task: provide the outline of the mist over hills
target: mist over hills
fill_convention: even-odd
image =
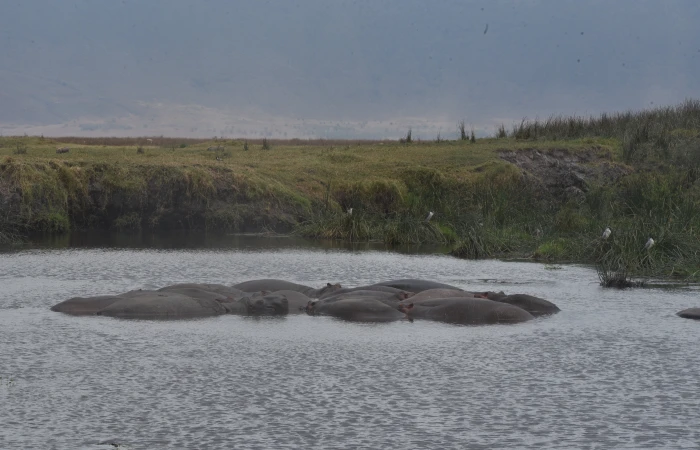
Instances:
[[[637,0],[578,2],[574,1],[470,2],[451,0],[432,2],[412,0],[360,1],[296,1],[74,0],[5,1],[0,16],[0,132],[4,134],[91,135],[248,136],[358,138],[379,138],[400,136],[410,127],[425,139],[454,134],[458,120],[464,120],[483,134],[502,122],[508,125],[523,118],[562,113],[587,114],[676,103],[700,91],[700,3],[690,0],[668,2]]]

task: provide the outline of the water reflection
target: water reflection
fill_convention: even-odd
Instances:
[[[192,249],[238,249],[247,250],[304,249],[346,250],[355,251],[379,250],[410,254],[448,253],[449,247],[429,244],[389,246],[381,242],[363,242],[357,243],[329,240],[316,240],[290,235],[235,233],[219,233],[175,231],[154,233],[146,231],[125,233],[102,231],[89,231],[58,234],[37,234],[29,236],[25,244],[0,249],[6,251],[30,248],[62,249],[75,248]]]

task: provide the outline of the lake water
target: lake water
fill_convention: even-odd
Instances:
[[[448,256],[323,247],[293,240],[226,237],[213,241],[185,239],[152,242],[64,240],[0,254],[0,449],[107,449],[113,442],[130,449],[217,448],[276,449],[414,448],[653,449],[700,448],[700,322],[678,318],[676,311],[700,304],[700,291],[694,287],[606,291],[598,286],[595,270],[569,265],[556,269],[537,263],[459,260]],[[293,316],[268,320],[230,316],[188,321],[130,321],[100,317],[73,317],[49,311],[49,307],[69,297],[114,293],[182,282],[232,283],[269,276],[316,286],[331,281],[350,286],[406,277],[433,279],[473,290],[500,290],[538,295],[555,302],[563,311],[557,315],[517,325],[470,327],[416,321],[374,325],[346,323],[323,317]]]

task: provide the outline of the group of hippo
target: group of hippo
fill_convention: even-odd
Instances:
[[[507,295],[502,292],[470,292],[454,286],[428,280],[410,279],[396,280],[352,288],[344,288],[339,284],[328,284],[318,289],[282,280],[264,279],[243,282],[232,286],[217,284],[178,284],[155,290],[137,290],[117,295],[72,298],[53,306],[51,310],[74,315],[97,315],[122,318],[147,319],[163,318],[168,319],[194,318],[230,314],[257,316],[275,316],[291,314],[303,314],[329,316],[349,321],[368,322],[388,322],[402,320],[427,320],[466,325],[507,324],[524,322],[537,317],[556,313],[561,310],[549,301],[533,296],[521,294]]]
[[[292,314],[303,314],[329,316],[349,321],[370,322],[388,322],[402,320],[427,320],[466,325],[507,324],[524,322],[539,316],[551,315],[561,311],[555,304],[534,296],[522,294],[507,295],[502,292],[470,292],[454,286],[428,280],[410,279],[396,280],[352,288],[344,288],[339,284],[328,284],[318,289],[282,280],[264,279],[243,282],[232,286],[217,284],[178,284],[155,290],[137,290],[117,295],[72,298],[53,306],[51,310],[74,315],[98,315],[122,318],[145,319],[184,319],[232,314],[254,316],[278,316]],[[677,313],[681,317],[700,320],[700,308],[692,308]]]

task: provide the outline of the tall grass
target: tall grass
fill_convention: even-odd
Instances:
[[[642,153],[652,148],[658,151],[664,151],[668,146],[673,133],[684,130],[700,130],[700,99],[688,99],[679,105],[662,107],[640,111],[632,111],[610,114],[604,113],[598,116],[551,116],[544,120],[522,120],[520,124],[514,126],[509,136],[521,140],[555,140],[597,137],[619,139],[622,143],[624,161],[631,162]]]
[[[21,242],[22,238],[20,231],[20,224],[18,221],[8,214],[0,215],[0,245],[14,244]]]

